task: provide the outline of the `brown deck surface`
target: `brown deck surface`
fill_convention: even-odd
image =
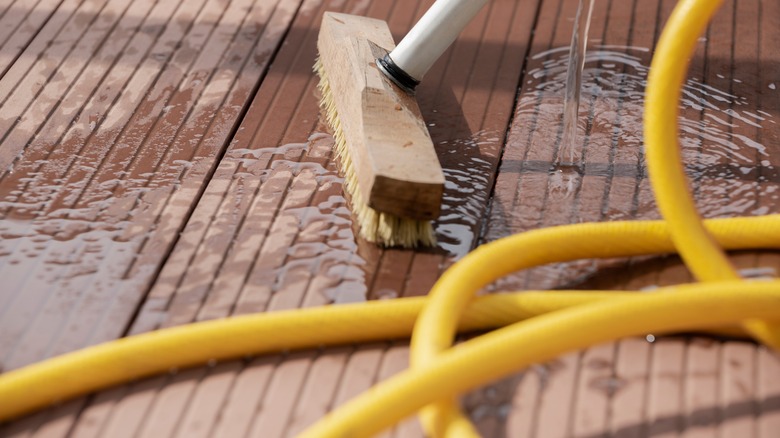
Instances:
[[[448,179],[442,217],[436,224],[440,247],[424,251],[383,250],[356,240],[331,151],[333,141],[319,119],[313,67],[318,21],[326,9],[384,18],[399,39],[431,1],[207,0],[1,0],[0,13],[0,370],[9,370],[88,345],[164,327],[237,314],[425,294],[444,268],[477,244],[520,231],[565,223],[656,217],[641,151],[641,93],[652,49],[673,0],[596,1],[576,159],[582,171],[549,170],[559,159],[563,72],[577,0],[492,0],[428,75],[417,95]],[[774,437],[780,432],[780,356],[748,342],[682,337],[624,340],[562,357],[468,395],[463,403],[485,436],[691,436]],[[292,436],[339,404],[408,365],[405,343],[385,343],[256,358],[175,372],[71,401],[0,427],[0,437]],[[780,175],[780,3],[774,0],[728,0],[700,44],[686,89],[684,151],[702,209],[707,216],[777,213]],[[504,288],[588,287],[642,289],[691,280],[689,274],[674,256],[600,262],[585,261],[535,269],[500,282]],[[779,252],[736,254],[735,261],[747,275],[775,275],[780,266]],[[412,418],[386,436],[420,437],[420,426]]]

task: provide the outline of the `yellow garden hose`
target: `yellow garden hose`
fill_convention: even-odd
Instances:
[[[661,213],[669,225],[669,231],[677,249],[686,264],[700,281],[738,280],[739,276],[721,249],[704,227],[687,184],[678,141],[678,105],[690,58],[693,54],[698,38],[723,0],[681,0],[677,4],[665,26],[654,53],[647,85],[644,125],[647,161],[650,179]],[[439,355],[452,345],[456,332],[456,324],[470,301],[481,287],[510,272],[495,265],[496,261],[511,259],[511,253],[525,247],[518,245],[493,259],[485,260],[478,266],[468,266],[472,259],[445,274],[430,292],[428,301],[415,326],[411,346],[411,362],[413,367],[422,367],[436,363]],[[420,419],[429,435],[454,437],[477,436],[476,432],[452,400],[445,400],[423,410]],[[780,333],[760,321],[751,321],[745,325],[753,335],[776,348],[780,346]],[[568,243],[558,247],[567,251],[571,247]],[[560,338],[549,342],[564,342]],[[611,326],[611,322],[603,321],[605,325]]]
[[[748,319],[747,332],[777,349],[780,343],[776,324],[770,326],[759,320],[780,321],[780,281],[741,281],[721,249],[780,248],[780,215],[701,221],[688,191],[676,139],[676,109],[687,63],[698,36],[721,1],[717,0],[681,0],[672,14],[656,49],[647,88],[645,135],[651,181],[665,221],[641,221],[582,224],[530,231],[483,245],[459,261],[440,278],[427,298],[411,298],[244,316],[187,325],[126,338],[71,353],[0,375],[0,422],[68,398],[167,370],[255,354],[405,337],[412,334],[412,367],[337,409],[302,434],[307,437],[367,437],[428,405],[422,422],[431,435],[455,437],[475,435],[471,422],[456,409],[455,396],[534,363],[546,361],[566,352],[626,336],[677,331],[708,330],[718,333],[742,334],[737,325]],[[651,293],[591,291],[559,291],[500,294],[475,298],[480,289],[506,274],[544,264],[586,258],[605,258],[664,253],[678,251],[701,283],[660,289]],[[509,325],[452,348],[457,330],[483,330]]]
[[[740,278],[725,254],[703,226],[690,191],[680,189],[688,187],[677,137],[680,94],[687,70],[687,62],[679,62],[692,56],[698,38],[723,0],[685,0],[678,3],[669,19],[659,40],[649,74],[644,119],[647,163],[650,179],[659,209],[669,225],[669,230],[678,252],[695,277],[703,282],[730,280],[736,280]],[[776,349],[780,348],[780,325],[770,325],[757,321],[745,321],[745,325],[755,338]]]
[[[780,280],[767,281],[740,281],[685,285],[670,288],[666,291],[622,297],[570,308],[536,317],[489,333],[464,343],[441,354],[429,365],[416,366],[381,383],[342,406],[302,434],[299,438],[328,437],[364,437],[371,436],[434,401],[451,398],[456,395],[508,375],[532,364],[552,359],[564,353],[622,337],[656,333],[665,333],[699,327],[734,323],[744,318],[777,318],[780,313]]]
[[[688,65],[687,60],[692,56],[697,39],[723,0],[688,1],[678,2],[668,21],[656,47],[648,78],[644,120],[647,165],[651,185],[661,214],[668,221],[670,233],[681,258],[699,281],[738,280],[739,276],[724,253],[704,228],[690,191],[684,188],[688,187],[677,138],[679,109],[678,104]]]
[[[0,422],[56,402],[135,379],[214,360],[223,360],[280,351],[408,337],[411,333],[414,322],[426,301],[426,297],[417,297],[250,315],[198,323],[156,331],[121,339],[67,354],[0,375]],[[497,260],[506,261],[499,274],[559,260],[571,260],[581,257],[615,258],[644,254],[668,253],[675,250],[664,221],[632,221],[572,225],[532,231],[502,239],[480,247],[457,264],[485,271],[491,268],[483,266]],[[622,293],[607,291],[550,291],[492,295],[473,300],[459,325],[462,330],[490,329],[565,308],[637,293]],[[720,244],[729,249],[780,248],[780,218],[773,216],[709,220],[706,224]],[[457,271],[449,270],[441,281],[463,281],[476,287],[491,280],[484,278],[458,278]],[[740,333],[732,329],[715,331],[727,334]],[[568,242],[568,251],[557,244],[562,240]],[[546,251],[551,248],[559,248],[555,254]]]
[[[203,364],[210,360],[224,360],[288,350],[405,338],[411,334],[413,324],[425,301],[425,297],[419,297],[250,315],[198,323],[146,333],[83,349],[0,375],[0,422],[56,402],[121,383],[179,368]],[[464,317],[460,327],[466,331],[492,329],[548,312],[597,300],[608,299],[631,292],[557,291],[551,295],[546,292],[499,294],[478,299]],[[730,335],[740,335],[740,330],[721,329],[714,332]]]

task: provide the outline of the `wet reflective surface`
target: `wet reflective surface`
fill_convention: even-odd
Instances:
[[[704,193],[697,196],[699,206],[706,217],[745,214],[765,214],[767,209],[757,205],[757,198],[761,193],[777,200],[776,168],[769,159],[767,148],[760,140],[762,129],[773,129],[777,123],[776,115],[755,109],[757,102],[691,79],[687,81],[683,91],[680,142],[689,176]],[[644,169],[635,170],[610,160],[618,154],[622,160],[641,160],[643,141],[642,135],[643,97],[648,68],[634,53],[648,53],[649,49],[634,47],[593,47],[587,55],[583,77],[583,99],[589,101],[589,105],[581,111],[578,123],[579,134],[584,137],[580,150],[586,154],[586,158],[578,163],[586,167],[585,174],[601,176],[635,176],[639,171],[644,178]],[[517,114],[520,119],[534,118],[537,125],[554,127],[561,114],[561,105],[557,103],[563,88],[567,59],[561,48],[537,54],[537,58],[553,57],[543,62],[543,67],[530,71],[527,83],[534,91],[521,96]],[[577,170],[553,165],[550,169],[550,196],[570,196],[575,192],[582,176]],[[609,219],[630,218],[634,213],[627,211],[610,211]],[[544,136],[544,142],[555,149],[556,137]],[[589,155],[606,158],[605,162],[588,162]],[[614,143],[619,136],[620,150],[616,152]],[[639,206],[640,211],[650,210],[651,205]],[[592,149],[612,150],[607,155]],[[535,172],[540,165],[529,163]]]
[[[121,57],[122,63],[169,62],[154,84],[139,76],[123,77],[109,64],[87,76],[77,76],[76,88],[95,93],[80,113],[76,94],[66,96],[53,120],[72,121],[65,132],[51,122],[37,135],[15,128],[13,135],[28,135],[31,143],[2,177],[0,207],[0,274],[9,279],[1,297],[6,311],[22,320],[43,311],[45,315],[83,305],[84,295],[48,302],[45,295],[19,295],[14,290],[46,290],[55,285],[66,290],[142,289],[165,255],[138,256],[164,250],[177,225],[164,218],[166,213],[198,195],[199,187],[188,182],[187,175],[208,176],[218,143],[210,140],[231,134],[223,125],[211,125],[208,81],[220,83],[220,75],[186,54],[229,47],[237,54],[244,46],[210,40],[200,30],[211,29],[209,23],[197,24],[185,48],[131,37],[140,17],[129,23],[127,35],[115,43],[135,48]],[[491,109],[482,91],[489,84],[437,68],[431,72],[431,83],[442,80],[437,86],[421,89],[419,97],[447,179],[441,217],[435,223],[438,247],[400,259],[420,261],[440,271],[480,242],[534,227],[585,221],[657,217],[647,184],[642,151],[642,109],[650,52],[647,47],[600,44],[598,38],[583,58],[582,85],[574,148],[564,152],[564,119],[569,47],[562,46],[531,53],[502,162],[501,174],[521,176],[514,188],[500,181],[494,189],[495,170],[506,132],[472,108]],[[198,234],[193,251],[204,256],[184,275],[152,287],[148,307],[163,313],[170,311],[172,292],[192,288],[180,305],[205,319],[233,311],[264,311],[281,291],[301,289],[283,307],[294,306],[307,296],[311,303],[360,301],[372,297],[402,297],[409,278],[388,288],[376,273],[394,250],[381,251],[356,239],[336,164],[330,158],[331,137],[319,124],[289,143],[241,133],[223,159],[226,180],[218,170],[209,189],[219,206],[202,218],[197,209],[186,226]],[[695,76],[686,83],[681,118],[683,153],[703,214],[713,216],[767,213],[777,198],[777,173],[761,134],[776,127],[776,114],[759,106],[755,95],[739,95],[740,78],[714,83]],[[222,272],[234,272],[244,280],[228,282],[234,290],[226,301],[208,292],[221,283]],[[317,102],[310,80],[304,88],[279,76],[279,81],[310,103]],[[295,116],[302,126],[311,126],[319,116],[311,104]],[[593,268],[558,267],[545,277],[551,281],[565,269],[582,276]],[[252,237],[255,249],[235,246],[256,231],[266,237]],[[115,109],[140,98],[138,110],[130,114]],[[172,41],[188,34],[186,28],[159,34]],[[203,3],[201,13],[221,17],[214,3]],[[472,56],[474,49],[465,45],[448,56]],[[307,3],[302,16],[313,16],[321,4]],[[189,113],[185,104],[200,95],[202,105]],[[169,7],[164,13],[185,17],[194,12]],[[238,68],[246,60],[229,58],[220,65]],[[508,111],[512,88],[499,90]],[[221,21],[226,28],[239,29],[228,13]],[[495,80],[484,66],[474,77]],[[247,27],[242,35],[257,38],[259,31]],[[258,18],[270,12],[259,4],[254,11]],[[345,6],[362,12],[370,3]],[[396,12],[373,5],[375,14]],[[142,59],[149,50],[154,52],[150,62]],[[227,227],[208,231],[217,222]],[[287,68],[308,63],[303,58]],[[499,195],[492,203],[489,197],[493,190]],[[103,80],[95,89],[89,81]]]
[[[585,58],[582,80],[582,102],[577,123],[577,147],[574,151],[575,162],[566,165],[563,151],[565,92],[569,52],[565,46],[533,54],[536,67],[528,71],[520,97],[512,130],[509,136],[497,187],[502,187],[502,173],[514,173],[518,176],[504,175],[504,182],[517,187],[513,198],[497,193],[501,201],[493,204],[492,218],[488,225],[489,239],[537,227],[597,220],[622,220],[658,217],[650,190],[644,163],[642,129],[644,94],[651,50],[643,47],[592,44]],[[723,80],[722,74],[706,81],[699,75],[693,74],[685,84],[680,109],[680,140],[683,158],[700,211],[706,217],[767,214],[776,211],[778,184],[776,161],[769,156],[772,145],[764,142],[776,135],[778,112],[770,104],[771,112],[760,108],[768,97],[757,94],[755,88],[743,87],[741,79]],[[555,267],[538,269],[536,273],[508,283],[512,287],[553,287],[567,281],[574,281],[595,272],[592,264],[568,264]]]
[[[417,95],[447,178],[442,215],[435,223],[438,247],[413,251],[377,248],[357,239],[332,152],[332,138],[320,121],[312,67],[318,19],[324,10],[347,11],[386,20],[398,39],[431,1],[203,0],[192,2],[65,2],[54,11],[26,13],[18,31],[8,32],[6,5],[0,7],[0,177],[0,368],[8,369],[118,336],[231,315],[426,294],[444,269],[481,242],[540,227],[576,222],[657,217],[644,168],[641,133],[642,99],[653,44],[670,1],[594,2],[589,54],[584,58],[583,86],[570,164],[561,146],[568,51],[578,1],[495,0],[488,5],[426,77]],[[668,339],[656,335],[651,344],[645,337],[597,347],[538,366],[469,395],[463,403],[484,436],[655,435],[691,429],[743,436],[774,428],[774,413],[780,367],[773,353],[746,343]],[[7,426],[0,425],[0,435],[149,436],[293,436],[329,409],[408,365],[406,343],[382,343],[220,363],[133,383]],[[699,204],[706,215],[760,214],[777,211],[778,124],[776,2],[730,1],[699,46],[681,108],[684,153]],[[542,268],[505,279],[496,288],[590,287],[647,290],[690,279],[677,260],[670,257],[603,262],[585,261]],[[735,255],[741,273],[754,279],[775,275],[780,262],[774,253]],[[411,420],[396,429],[396,436],[422,436],[418,424]],[[12,39],[28,45],[14,52]]]
[[[227,4],[216,1],[198,1],[183,7],[181,2],[73,3],[48,11],[45,6],[24,13],[28,19],[41,20],[44,26],[0,79],[3,97],[0,124],[0,272],[5,280],[0,288],[0,336],[3,347],[0,368],[12,368],[121,334],[175,240],[203,184],[226,145],[254,87],[270,60],[268,48],[276,46],[297,6],[241,0]],[[21,5],[16,4],[3,14],[14,14]],[[1,46],[4,57],[11,47]]]

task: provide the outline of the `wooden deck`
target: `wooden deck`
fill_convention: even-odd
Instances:
[[[520,231],[565,223],[656,217],[641,150],[641,91],[655,40],[674,0],[596,1],[581,116],[581,173],[550,172],[560,141],[563,57],[570,38],[577,0],[493,0],[427,76],[418,96],[448,180],[442,217],[436,224],[440,247],[423,251],[383,250],[356,240],[331,151],[333,142],[319,118],[312,66],[319,20],[326,9],[385,18],[398,39],[431,2],[414,0],[130,0],[0,0],[0,370],[10,370],[85,346],[154,329],[237,314],[425,294],[443,270],[477,244]],[[707,436],[774,437],[780,432],[780,356],[752,343],[692,337],[624,340],[561,357],[466,396],[463,403],[485,437]],[[185,437],[291,437],[339,404],[408,365],[404,343],[385,343],[247,359],[177,372],[111,389],[0,426],[2,437]],[[780,213],[780,4],[775,0],[728,0],[700,44],[692,66],[684,111],[685,153],[703,211],[710,217]],[[691,280],[675,256],[599,262],[586,261],[539,268],[502,281],[501,288],[593,287],[641,289]],[[780,252],[742,252],[733,259],[747,275],[777,275]],[[411,418],[386,436],[421,437],[418,422]]]

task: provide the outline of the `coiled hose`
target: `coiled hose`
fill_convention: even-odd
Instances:
[[[65,399],[168,370],[254,354],[405,337],[412,331],[412,368],[384,382],[328,415],[301,435],[308,437],[369,437],[424,407],[422,422],[430,435],[451,437],[476,435],[469,421],[456,409],[455,396],[531,364],[548,360],[566,352],[626,336],[687,330],[702,330],[735,335],[747,333],[776,348],[780,345],[777,328],[760,320],[780,321],[780,281],[740,281],[721,249],[780,248],[780,215],[701,221],[687,192],[676,137],[677,104],[686,66],[681,60],[690,57],[695,40],[720,4],[718,0],[680,0],[658,44],[648,83],[645,124],[648,165],[658,203],[666,221],[641,221],[583,224],[537,230],[509,237],[479,247],[449,269],[435,285],[428,298],[411,298],[237,317],[182,326],[121,339],[70,353],[0,375],[0,421],[11,419]],[[617,257],[672,252],[677,250],[702,283],[675,286],[648,293],[589,291],[522,292],[474,298],[475,292],[503,275],[542,264],[584,258]],[[512,324],[451,348],[456,330],[495,329]]]

